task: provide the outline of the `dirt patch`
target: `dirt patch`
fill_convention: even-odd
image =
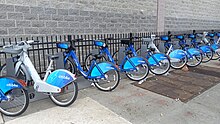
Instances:
[[[172,72],[167,76],[155,76],[148,79],[144,82],[141,84],[136,83],[138,82],[133,83],[133,85],[165,96],[175,99],[179,99],[183,102],[187,102],[198,95],[217,84],[220,80],[220,69],[204,66],[198,66],[200,67],[193,68],[189,68],[189,71],[186,72],[181,70],[176,70]]]

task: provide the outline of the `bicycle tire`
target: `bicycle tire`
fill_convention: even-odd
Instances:
[[[216,52],[215,51],[211,60],[216,60],[220,59],[220,53]]]
[[[187,66],[191,67],[195,67],[201,64],[203,57],[201,53],[199,55],[199,58],[201,58],[196,64],[191,64],[188,62],[190,62],[188,58]],[[197,60],[198,57],[196,57],[197,61],[198,59]],[[194,54],[193,56],[195,56]]]
[[[59,106],[64,107],[66,107],[72,104],[76,99],[78,95],[78,86],[76,82],[74,81],[72,81],[72,82],[64,87],[62,88],[60,93],[50,93],[49,97],[52,101],[54,103]],[[64,89],[65,90],[71,89],[67,87],[71,85],[70,84],[73,84],[74,89],[73,90],[73,91],[74,92],[71,91],[66,92],[68,93],[64,93]],[[63,98],[63,97],[69,95],[67,94],[72,94],[73,93],[73,94],[74,95],[69,98],[71,99],[67,101],[66,102],[67,98]],[[61,96],[62,98],[60,99]]]
[[[166,69],[161,69],[165,71],[159,72],[157,70],[153,70],[155,69],[153,68],[157,66],[150,66],[150,70],[153,74],[157,75],[161,75],[165,74],[170,70],[171,64],[171,63],[168,56],[167,55],[167,59],[162,61],[167,61],[164,63],[168,63],[166,67],[164,68]],[[158,66],[161,67],[161,66],[162,65]]]
[[[144,70],[143,68],[144,72],[143,75],[139,76],[140,77],[136,76],[138,77],[134,76],[134,72],[133,74],[132,71],[128,72],[126,72],[126,76],[131,80],[136,81],[140,81],[144,79],[146,79],[147,75],[148,77],[149,72],[149,68],[148,64],[141,64],[139,65],[138,64],[138,68],[136,65],[136,67],[138,71],[133,71],[135,72],[137,73],[138,72],[141,70],[139,66],[140,66],[144,68]]]
[[[202,53],[206,55],[203,55],[202,63],[206,63],[210,61],[211,60],[212,60],[214,53],[213,51],[206,53]],[[206,60],[206,58],[207,58],[207,59]]]
[[[105,78],[106,76],[107,80],[105,79],[94,80],[94,84],[96,88],[102,91],[108,92],[114,90],[118,85],[120,80],[120,76],[119,71],[115,69],[112,69],[110,70],[105,73]],[[111,81],[109,80],[112,80],[112,78],[114,82],[113,85],[105,87],[104,86],[108,85]],[[112,71],[114,71],[113,73],[115,73],[115,75],[113,74],[113,76],[109,76],[108,74]],[[100,81],[103,81],[101,84]]]
[[[19,79],[25,80],[24,81],[28,84],[26,85],[30,85],[28,83],[29,81],[26,73],[28,73],[20,66],[18,70],[20,71],[16,73],[18,74],[14,75]],[[0,76],[6,76],[7,75],[6,68],[6,64],[3,64],[3,66],[1,66],[0,71]]]
[[[75,63],[72,58],[69,57],[69,59],[68,57],[64,63],[66,64],[64,64],[64,68],[74,74],[77,74],[77,69]]]
[[[12,117],[20,115],[25,112],[27,108],[29,105],[29,100],[28,91],[26,89],[22,88],[17,88],[13,89],[7,92],[6,95],[10,95],[7,97],[11,97],[12,99],[12,97],[14,98],[9,101],[1,101],[0,104],[0,109],[1,113],[2,113],[7,116],[12,116]],[[24,96],[24,104],[21,106],[21,105],[21,104],[18,103],[21,102],[21,100],[18,100],[18,101],[15,100],[19,97],[21,97],[21,95],[20,94],[23,94]],[[14,110],[19,107],[20,106],[22,107],[20,108],[22,109],[17,110],[19,111],[12,112],[10,111]],[[15,104],[14,106],[12,102],[14,101],[17,101],[15,102],[16,106]],[[11,77],[10,78],[17,81],[18,80]],[[13,90],[18,90],[21,89],[21,91],[15,91]],[[20,92],[21,93],[19,94],[16,93],[18,93]],[[8,76],[7,78],[9,78]],[[13,94],[14,92],[15,94]],[[10,105],[9,103],[10,101]],[[20,105],[18,105],[16,104],[18,104]],[[5,107],[7,108],[4,108]]]
[[[174,62],[172,62],[172,60],[171,60],[171,66],[173,69],[182,69],[185,66],[188,60],[187,56],[184,56],[184,59],[180,60],[183,61],[183,63],[179,65],[175,65]],[[171,59],[172,59],[172,58]]]
[[[164,55],[168,58],[166,60],[168,64],[167,65],[166,70],[165,68],[163,72],[158,72],[155,70],[154,72],[154,67],[156,67],[156,66],[151,66],[149,65],[150,70],[149,68],[150,72],[151,72],[156,75],[161,75],[165,74],[170,70],[171,64],[169,57],[166,55]],[[136,50],[138,56],[139,54],[140,56],[140,51],[141,49],[140,48]],[[160,66],[157,66],[157,68],[158,67]],[[161,52],[160,54],[162,54]]]
[[[87,55],[85,61],[85,67],[87,71],[89,70],[91,61],[92,61],[93,57],[92,53],[91,53]],[[104,56],[101,57],[103,58],[96,60],[99,64],[99,62],[107,61],[107,58]]]
[[[119,65],[118,58],[118,51],[119,53],[118,49],[117,51],[113,53],[112,57],[114,61],[116,64],[117,65]]]

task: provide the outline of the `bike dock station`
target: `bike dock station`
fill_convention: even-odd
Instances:
[[[115,90],[107,96],[108,94],[93,91],[91,83],[83,78],[78,73],[77,78],[78,85],[83,97],[90,97],[102,104],[112,111],[118,114],[122,113],[122,117],[132,122],[132,113],[136,113],[134,121],[141,122],[145,115],[141,115],[143,112],[147,113],[147,109],[143,109],[142,107],[150,108],[150,112],[158,114],[156,117],[163,119],[164,114],[168,114],[168,109],[172,109],[172,107],[179,107],[193,103],[194,105],[198,100],[201,105],[201,99],[206,96],[201,94],[208,94],[206,92],[219,85],[220,75],[218,60],[211,60],[210,62],[202,64],[197,67],[189,67],[188,70],[171,70],[168,75],[155,75],[151,74],[141,83],[128,80],[123,77],[118,89]],[[142,57],[146,57],[146,51],[149,48],[148,43],[150,39],[151,33],[143,33],[137,34],[127,33],[129,34],[117,35],[99,35],[99,38],[95,37],[81,36],[73,36],[69,35],[58,38],[54,41],[43,40],[33,46],[29,51],[29,53],[33,62],[41,76],[44,75],[50,56],[45,55],[48,53],[52,53],[55,61],[54,68],[59,69],[65,69],[64,59],[65,54],[65,50],[57,49],[56,44],[58,42],[71,42],[75,39],[84,39],[81,41],[74,41],[77,56],[79,57],[79,61],[85,70],[85,59],[88,54],[99,54],[99,48],[93,45],[93,41],[97,39],[105,39],[109,37],[108,46],[111,53],[118,51],[118,55],[117,59],[118,63],[122,63],[126,52],[126,46],[121,43],[121,39],[131,39],[133,40],[135,49],[140,49],[140,54]],[[43,104],[42,100],[49,97],[43,93],[36,92],[33,88],[32,83],[28,88],[29,97],[32,104],[39,103]],[[6,63],[6,69],[7,75],[14,76],[15,65],[16,57],[7,56],[3,53],[0,54],[5,57],[1,64]],[[155,44],[161,53],[165,51],[162,41],[158,40]],[[123,109],[127,109],[130,115],[123,113]],[[157,33],[158,37],[165,35],[167,33]],[[134,101],[130,99],[140,102],[134,107]],[[118,110],[113,105],[118,104]],[[147,38],[143,43],[142,37]],[[133,35],[138,37],[133,39],[132,39]],[[9,120],[11,119],[4,116],[3,117]],[[136,116],[140,114],[140,118]],[[174,44],[174,49],[177,48]],[[91,95],[89,91],[92,91]],[[134,110],[138,108],[138,111]],[[166,108],[166,111],[162,110]],[[159,111],[156,110],[157,107]],[[186,114],[187,112],[182,115]]]

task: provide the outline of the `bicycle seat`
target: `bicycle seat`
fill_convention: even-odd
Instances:
[[[48,55],[49,59],[53,60],[59,58],[59,55]]]
[[[162,36],[160,37],[162,41],[169,41],[169,37],[167,36]]]
[[[122,41],[121,39],[121,44],[124,44],[129,45],[133,43],[132,40],[128,39],[123,39]]]
[[[108,46],[107,45],[104,41],[96,40],[95,39],[94,44],[95,46],[104,47]]]
[[[210,37],[214,37],[215,36],[214,33],[208,33],[209,38]]]
[[[177,35],[176,38],[180,40],[183,40],[184,38],[184,36],[182,35]]]
[[[217,36],[220,37],[220,33],[217,33]]]
[[[68,42],[60,42],[56,43],[57,47],[63,49],[69,49],[70,47],[70,43]]]
[[[197,37],[193,34],[189,34],[188,37],[188,38],[192,38],[193,39]]]

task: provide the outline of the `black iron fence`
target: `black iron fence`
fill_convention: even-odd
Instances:
[[[108,43],[109,48],[111,53],[112,54],[118,50],[122,45],[120,42],[121,39],[129,39],[135,36],[135,45],[136,49],[141,47],[141,38],[144,37],[148,37],[152,34],[157,34],[155,35],[159,36],[167,34],[163,32],[151,32],[147,33],[133,33],[113,34],[102,34],[82,35],[70,35],[50,36],[40,36],[36,37],[20,38],[21,39],[15,38],[5,38],[1,39],[0,44],[0,51],[4,45],[17,43],[18,41],[27,40],[36,40],[40,41],[36,44],[35,42],[32,46],[33,47],[29,49],[28,53],[31,59],[37,70],[40,74],[44,73],[47,67],[48,63],[47,54],[55,54],[63,50],[57,48],[56,46],[56,42],[61,42],[65,41],[67,42],[71,41],[75,39],[82,39],[84,40],[76,41],[74,42],[76,49],[76,53],[79,59],[79,61],[84,67],[85,63],[85,59],[88,54],[91,53],[92,50],[96,48],[93,44],[94,39],[95,40],[100,40],[109,38]],[[14,56],[12,55],[6,54],[2,52],[0,52],[0,58],[1,56],[0,62],[0,66],[1,66],[5,63],[5,59]],[[191,33],[193,31],[186,31],[184,32],[174,32],[177,34]]]

